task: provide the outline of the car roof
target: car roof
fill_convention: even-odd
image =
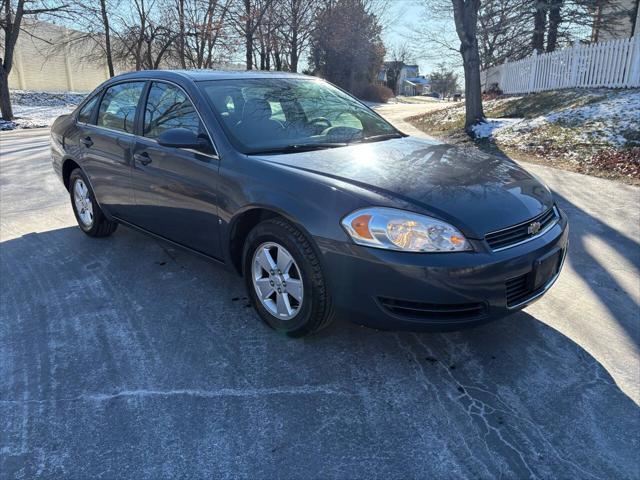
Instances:
[[[276,71],[247,71],[219,70],[195,69],[189,69],[185,70],[145,70],[121,74],[114,77],[110,80],[116,81],[141,78],[152,78],[169,80],[186,79],[194,81],[223,80],[236,79],[259,78],[316,78],[305,75],[296,73]]]

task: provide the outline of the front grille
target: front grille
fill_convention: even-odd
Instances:
[[[506,294],[507,306],[511,307],[525,300],[534,293],[530,287],[529,276],[531,274],[526,274],[507,281],[505,285],[506,287]]]
[[[492,250],[500,250],[514,245],[534,237],[538,235],[554,223],[559,218],[555,207],[553,207],[540,215],[520,224],[495,232],[489,233],[484,237]],[[540,222],[540,227],[537,233],[530,233],[530,225],[535,222]]]
[[[486,305],[482,303],[452,304],[432,304],[379,297],[379,301],[383,308],[396,315],[415,319],[434,320],[467,320],[480,318],[486,314]]]

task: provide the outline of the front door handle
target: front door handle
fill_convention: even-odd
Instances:
[[[91,137],[87,136],[88,137],[81,138],[80,141],[83,145],[88,148],[92,146],[93,144],[93,140],[92,142]]]
[[[143,153],[138,153],[134,154],[134,160],[145,166],[152,162],[152,160],[147,152],[141,152]]]

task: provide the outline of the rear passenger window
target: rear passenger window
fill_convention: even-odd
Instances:
[[[97,122],[98,126],[130,133],[134,133],[134,123],[136,108],[144,86],[144,82],[133,82],[115,85],[107,90],[101,101]]]
[[[100,95],[96,95],[84,105],[78,114],[77,121],[83,123],[91,123],[92,115],[98,100],[99,96]]]
[[[200,119],[191,102],[183,91],[179,87],[164,83],[153,83],[148,96],[145,111],[143,136],[154,139],[161,135],[164,131],[174,128],[184,128],[192,131],[197,135],[204,135]]]

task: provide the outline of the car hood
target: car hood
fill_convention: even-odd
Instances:
[[[551,192],[534,177],[512,161],[470,149],[407,137],[380,142],[359,144],[344,147],[291,154],[262,156],[262,159],[284,167],[302,170],[327,177],[338,183],[349,184],[352,191],[365,190],[378,196],[380,203],[436,216],[455,225],[470,237],[481,238],[487,233],[526,221],[550,208],[553,203]]]

